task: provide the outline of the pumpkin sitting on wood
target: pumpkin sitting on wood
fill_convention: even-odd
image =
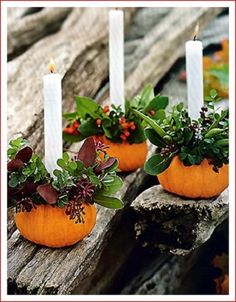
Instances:
[[[31,148],[25,145],[25,141],[21,138],[11,141],[8,151],[8,155],[10,159],[8,163],[8,202],[16,206],[16,212],[15,219],[16,225],[22,235],[27,239],[35,243],[51,247],[62,247],[74,244],[89,235],[93,228],[96,222],[96,210],[94,203],[110,208],[117,209],[121,208],[123,204],[121,200],[112,196],[122,187],[122,180],[117,176],[115,172],[118,166],[118,162],[115,157],[110,157],[106,152],[106,146],[100,142],[96,142],[93,137],[86,139],[80,150],[76,155],[71,161],[68,154],[64,153],[62,159],[58,159],[57,163],[60,169],[54,170],[55,179],[49,175],[42,161],[37,155],[33,153]]]
[[[202,107],[198,120],[191,120],[187,112],[182,103],[173,107],[172,112],[168,115],[164,115],[157,122],[142,113],[135,110],[136,114],[144,119],[148,123],[150,127],[145,130],[145,133],[150,142],[157,146],[157,153],[148,160],[145,165],[145,171],[152,175],[157,175],[160,183],[166,191],[189,198],[210,198],[219,195],[228,185],[228,169],[229,153],[228,146],[229,142],[228,135],[228,110],[224,110],[217,112],[214,108],[214,100],[218,99],[216,91],[212,90],[210,96],[206,99],[210,100],[207,106]]]
[[[125,112],[122,111],[121,106],[107,105],[102,107],[93,100],[86,97],[77,96],[76,99],[77,111],[75,112],[64,114],[64,117],[68,120],[69,124],[64,130],[63,136],[66,141],[79,141],[84,138],[91,135],[95,136],[97,141],[101,141],[110,147],[107,152],[110,156],[115,157],[119,160],[119,170],[126,172],[133,171],[144,166],[147,154],[147,147],[146,138],[144,134],[144,126],[141,118],[135,115],[132,109],[136,108],[147,114],[154,119],[159,117],[168,104],[168,98],[165,96],[155,95],[153,87],[150,84],[145,87],[141,93],[125,103]]]

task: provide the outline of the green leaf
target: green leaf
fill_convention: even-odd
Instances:
[[[63,159],[58,159],[57,161],[57,165],[62,168],[64,169],[66,165]]]
[[[108,196],[117,192],[120,190],[123,184],[123,182],[121,178],[117,176],[113,176],[113,180],[112,182],[108,181],[106,181],[106,178],[104,178],[103,183],[104,187],[103,185],[102,194]]]
[[[153,175],[157,175],[161,173],[166,170],[169,166],[172,160],[172,157],[164,157],[158,154],[157,154],[153,156],[145,163],[144,169],[148,174]]]
[[[132,110],[134,111],[136,115],[140,116],[144,121],[148,123],[157,134],[159,134],[159,136],[163,138],[166,134],[167,135],[166,133],[154,120],[140,112],[134,109]]]
[[[77,112],[73,112],[69,113],[63,113],[63,117],[69,121],[73,121],[78,119],[78,115]]]
[[[154,90],[152,84],[147,84],[144,88],[141,94],[140,100],[140,104],[144,107],[154,98]]]
[[[145,128],[145,134],[147,138],[148,138],[150,142],[156,146],[161,147],[165,147],[166,145],[165,141],[151,128],[147,128],[146,130]]]
[[[80,117],[84,119],[85,118],[87,114],[91,116],[94,119],[100,118],[99,111],[99,105],[93,100],[89,98],[80,96],[77,96],[76,99],[77,109],[77,113]]]
[[[63,158],[64,162],[68,162],[70,157],[69,156],[67,152],[64,152],[63,154]]]
[[[68,164],[68,168],[70,168],[72,170],[76,170],[77,168],[77,163],[75,162],[71,162]]]
[[[95,122],[93,119],[87,119],[86,121],[82,121],[80,126],[79,129],[80,133],[84,136],[82,137],[87,137],[97,135],[101,132],[100,131]]]
[[[217,95],[217,91],[215,89],[211,89],[213,90],[210,90],[209,95],[210,93],[210,97],[214,99]]]
[[[165,110],[163,109],[159,109],[152,117],[152,119],[157,120],[161,122],[166,118]]]
[[[104,207],[114,209],[119,209],[123,208],[123,203],[120,199],[113,197],[107,196],[97,193],[98,194],[94,194],[94,201],[98,204]]]
[[[159,96],[154,97],[144,109],[145,112],[149,112],[151,110],[157,111],[161,109],[165,109],[166,108],[168,104],[168,100],[169,100],[167,96],[163,96],[157,95]]]
[[[80,133],[75,135],[71,135],[66,133],[63,133],[63,140],[69,142],[78,142],[82,141],[85,137]]]
[[[13,188],[18,187],[16,186],[20,183],[18,175],[15,173],[11,173],[9,184],[9,186]]]

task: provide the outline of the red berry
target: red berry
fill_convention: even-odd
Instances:
[[[128,129],[129,128],[129,124],[126,122],[125,122],[121,124],[123,130],[124,129]]]
[[[125,136],[128,137],[130,136],[130,132],[126,130],[124,133]]]
[[[73,134],[74,130],[71,126],[69,127],[64,128],[63,132],[67,134]]]
[[[124,142],[127,138],[124,134],[121,134],[120,137]]]
[[[101,119],[97,119],[96,122],[97,126],[100,127],[102,122]]]
[[[105,105],[103,109],[104,113],[108,113],[109,111],[110,110],[108,105],[106,105],[106,107]]]
[[[153,116],[153,114],[154,116],[156,112],[154,110],[150,110],[149,113],[149,114]]]
[[[131,130],[135,130],[136,128],[135,124],[130,127]]]
[[[75,121],[72,125],[73,128],[76,129],[80,126],[79,122],[77,121]]]

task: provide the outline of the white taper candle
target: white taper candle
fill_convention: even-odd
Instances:
[[[44,76],[43,81],[44,105],[44,135],[45,157],[45,165],[47,169],[51,176],[53,176],[53,170],[57,168],[57,160],[62,157],[63,150],[62,147],[62,96],[61,79],[61,75],[57,73],[53,73],[54,66],[50,65],[51,71],[52,72]]]
[[[109,74],[110,96],[110,102],[116,106],[121,105],[122,110],[125,110],[124,85],[124,16],[123,11],[119,10],[111,10],[109,13]]]
[[[186,43],[186,64],[187,84],[188,106],[189,115],[192,119],[196,119],[199,117],[199,113],[204,103],[203,80],[203,51],[202,42],[197,40],[193,40]]]

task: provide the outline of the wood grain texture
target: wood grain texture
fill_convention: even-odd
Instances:
[[[63,21],[68,15],[72,10],[72,8],[46,8],[34,14],[31,14],[19,19],[13,20],[8,23],[7,40],[8,45],[7,50],[7,54],[9,59],[13,59],[15,57],[41,38],[54,32],[59,29]]]
[[[132,206],[137,215],[137,221],[135,225],[136,237],[143,246],[148,246],[157,248],[178,255],[186,255],[204,243],[210,238],[217,226],[223,222],[228,216],[228,208],[229,204],[228,195],[228,188],[218,197],[214,199],[205,200],[200,200],[184,199],[176,195],[166,192],[159,184],[148,189],[141,194],[133,201]]]
[[[139,90],[148,82],[152,83],[154,85],[158,82],[176,61],[184,52],[185,41],[190,40],[197,22],[202,29],[214,17],[222,11],[222,8],[201,8],[203,7],[197,9],[185,8],[181,10],[177,9],[172,9],[171,13],[164,17],[161,23],[156,26],[145,38],[142,44],[141,48],[137,49],[136,53],[138,54],[142,53],[145,54],[142,60],[140,60],[133,72],[129,74],[126,84],[126,96],[131,98],[134,94],[134,91]]]

